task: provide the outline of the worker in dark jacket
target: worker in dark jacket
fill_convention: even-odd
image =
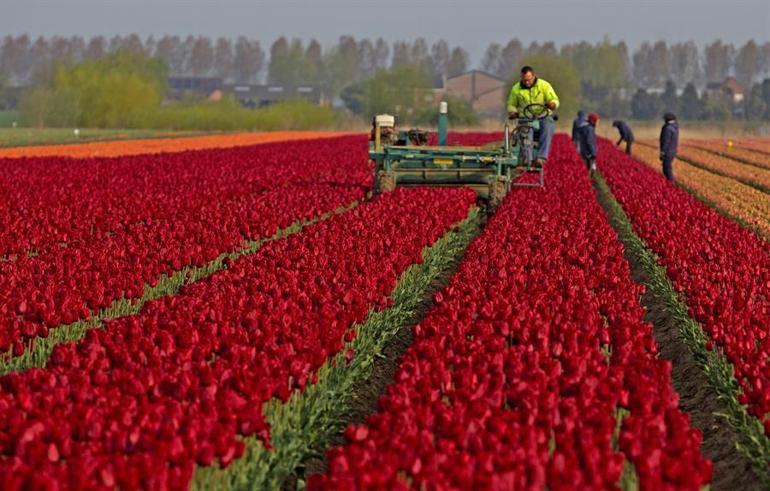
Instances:
[[[673,182],[673,173],[672,164],[677,154],[679,134],[679,130],[676,117],[673,113],[666,113],[664,116],[664,123],[661,130],[660,137],[660,157],[662,164],[663,173],[668,180]]]
[[[581,110],[577,112],[577,117],[573,120],[571,138],[577,149],[580,153],[579,138],[579,132],[582,127],[588,124],[586,120],[585,111]]]
[[[586,124],[581,127],[578,131],[578,139],[581,156],[586,164],[588,170],[592,173],[596,170],[596,160],[597,152],[596,135],[595,130],[600,118],[599,118],[598,114],[592,112],[588,115]]]
[[[618,146],[625,141],[626,145],[626,152],[629,156],[631,153],[632,145],[634,141],[634,136],[632,131],[628,124],[624,121],[620,120],[616,120],[612,122],[612,126],[618,129],[619,133],[619,139],[615,146]]]

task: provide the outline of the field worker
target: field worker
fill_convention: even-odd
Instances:
[[[552,112],[558,108],[559,100],[557,95],[550,83],[537,77],[532,67],[524,66],[521,70],[520,81],[513,85],[507,101],[507,108],[509,119],[517,119],[526,105],[533,103],[540,103],[545,105],[548,109],[540,109],[540,115],[536,109],[531,111],[537,116],[545,116],[540,122],[540,127],[533,136],[539,141],[539,145],[537,157],[537,163],[542,165],[547,161],[551,142],[555,128]]]
[[[578,133],[579,139],[579,145],[581,156],[583,159],[589,172],[592,173],[597,170],[596,163],[597,150],[595,129],[600,119],[598,115],[593,112],[588,115],[586,124],[580,128]]]
[[[579,137],[579,129],[588,124],[586,120],[585,112],[583,110],[579,110],[576,117],[573,121],[572,127],[571,138],[573,143],[576,147],[580,154]]]
[[[679,134],[679,130],[676,117],[673,113],[666,113],[664,116],[664,123],[661,129],[660,138],[660,157],[663,173],[668,180],[673,182],[673,175],[672,164],[677,154]]]
[[[626,145],[626,153],[631,156],[632,145],[634,141],[634,136],[632,131],[629,125],[625,121],[619,120],[615,120],[612,124],[619,132],[619,139],[615,146],[618,146],[625,141]]]

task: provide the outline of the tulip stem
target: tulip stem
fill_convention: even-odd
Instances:
[[[227,268],[227,264],[243,256],[254,254],[266,244],[272,241],[282,239],[299,232],[309,225],[323,221],[337,214],[341,214],[358,206],[358,202],[354,201],[348,205],[310,219],[298,220],[287,227],[278,230],[271,236],[262,239],[245,241],[242,248],[234,251],[222,253],[218,257],[202,266],[187,266],[169,275],[163,273],[154,286],[146,284],[141,298],[132,300],[124,298],[118,299],[108,307],[83,319],[51,329],[47,337],[31,339],[22,355],[13,358],[12,349],[0,358],[0,376],[13,372],[23,371],[34,367],[41,368],[45,366],[55,346],[62,343],[79,341],[89,329],[104,327],[104,320],[138,314],[147,302],[163,297],[177,294],[180,288],[210,276],[220,270]]]
[[[676,290],[667,275],[665,267],[659,264],[657,257],[634,231],[632,224],[622,207],[601,175],[595,174],[594,179],[600,198],[606,206],[611,222],[616,229],[620,238],[634,259],[646,273],[645,283],[648,289],[665,302],[665,307],[675,322],[680,337],[691,353],[695,362],[704,374],[712,389],[724,406],[725,411],[721,415],[734,430],[735,448],[750,462],[755,474],[765,488],[770,487],[770,439],[765,435],[764,428],[759,419],[749,414],[745,405],[739,403],[738,396],[742,392],[734,375],[734,368],[720,348],[707,349],[708,337],[699,323],[689,316],[689,309],[683,294]]]
[[[335,356],[328,360],[318,372],[318,381],[301,392],[295,392],[285,404],[276,399],[265,404],[264,412],[270,425],[270,442],[273,449],[267,450],[257,437],[245,438],[246,450],[243,457],[235,461],[225,470],[214,467],[197,468],[191,489],[281,489],[292,476],[297,476],[301,485],[303,477],[301,467],[309,458],[322,456],[324,451],[350,421],[357,386],[367,381],[378,359],[382,358],[388,345],[404,330],[419,319],[421,306],[440,288],[439,280],[451,273],[452,265],[461,258],[467,246],[480,231],[481,217],[478,209],[472,208],[467,217],[449,232],[422,252],[423,263],[411,265],[401,276],[391,295],[393,306],[383,311],[371,311],[363,323],[353,327],[359,334]],[[345,353],[349,349],[356,353],[350,362],[346,362]]]

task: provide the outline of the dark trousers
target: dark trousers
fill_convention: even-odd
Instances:
[[[631,155],[632,151],[632,147],[633,141],[626,141],[626,154]]]
[[[673,182],[674,179],[673,176],[672,164],[675,157],[673,156],[663,156],[661,160],[662,162],[662,167],[663,173],[667,180]]]

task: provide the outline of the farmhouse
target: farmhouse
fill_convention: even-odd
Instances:
[[[461,98],[470,104],[476,113],[487,116],[497,116],[503,111],[507,85],[505,80],[480,70],[472,70],[446,80],[443,88],[436,91],[438,97],[445,94]]]
[[[243,106],[252,108],[265,107],[278,102],[293,100],[304,100],[316,104],[321,104],[322,100],[321,92],[319,86],[307,85],[262,85],[242,84],[226,85],[223,93],[230,94]]]
[[[748,90],[744,86],[733,77],[728,77],[722,82],[709,83],[706,87],[706,93],[715,95],[720,94],[728,94],[732,99],[733,103],[742,103]]]
[[[217,90],[221,90],[223,86],[223,81],[221,77],[168,77],[168,95],[169,99],[181,99],[185,97],[191,97],[208,98],[211,94]]]

